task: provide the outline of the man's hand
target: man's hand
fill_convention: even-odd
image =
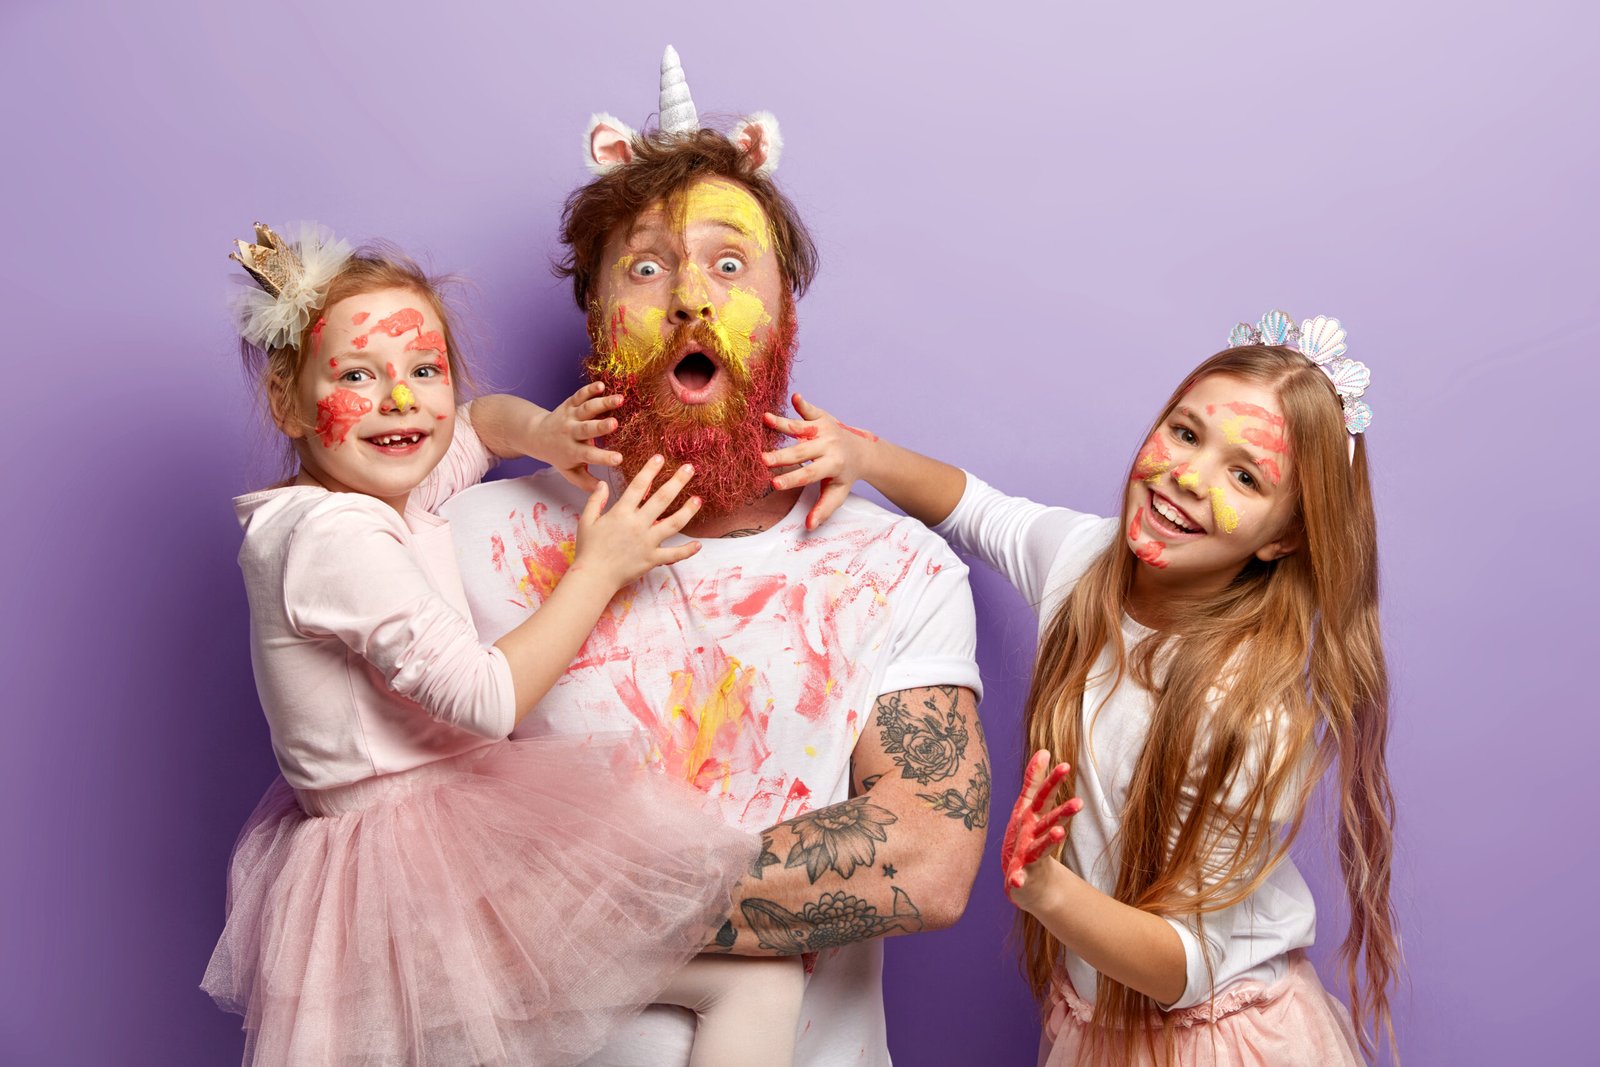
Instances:
[[[765,831],[762,851],[735,892],[736,909],[708,949],[750,955],[814,952],[874,938],[951,926],[963,911],[982,853],[989,814],[990,770],[973,692],[960,687],[926,687],[881,695],[852,756],[854,795],[846,801],[809,812]]]

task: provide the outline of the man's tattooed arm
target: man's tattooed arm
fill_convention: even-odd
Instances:
[[[972,691],[956,687],[927,687],[882,695],[853,753],[853,797],[841,803],[811,811],[766,830],[761,852],[735,892],[735,908],[708,949],[750,955],[807,953],[874,938],[949,926],[962,914],[982,853],[988,817],[990,778],[986,751]]]

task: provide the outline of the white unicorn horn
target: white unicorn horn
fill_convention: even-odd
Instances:
[[[662,61],[660,84],[660,130],[666,134],[693,133],[699,129],[699,120],[678,54],[672,46],[667,45]]]

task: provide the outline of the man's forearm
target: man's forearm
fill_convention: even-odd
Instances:
[[[916,706],[880,702],[876,724],[888,728],[890,752],[863,777],[858,771],[858,796],[777,825],[763,833],[763,850],[735,891],[733,910],[711,948],[748,956],[804,953],[875,938],[950,926],[960,917],[981,856],[988,819],[990,774],[971,693],[963,689],[908,690],[923,696]],[[943,744],[941,756],[932,762],[894,742],[907,733],[898,727],[910,716],[920,738]]]

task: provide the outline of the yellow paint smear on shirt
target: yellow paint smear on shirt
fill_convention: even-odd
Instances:
[[[726,672],[703,703],[694,710],[696,734],[688,759],[682,769],[686,780],[693,781],[698,777],[701,768],[709,758],[717,735],[725,724],[738,724],[748,710],[748,700],[755,673],[754,668],[742,669],[738,660],[731,659]],[[672,672],[671,706],[672,718],[680,718],[687,710],[694,682],[693,672],[685,670]]]
[[[1220,487],[1211,487],[1210,492],[1213,514],[1218,525],[1227,533],[1232,533],[1238,528],[1239,518],[1237,513],[1225,500],[1225,491]]]

